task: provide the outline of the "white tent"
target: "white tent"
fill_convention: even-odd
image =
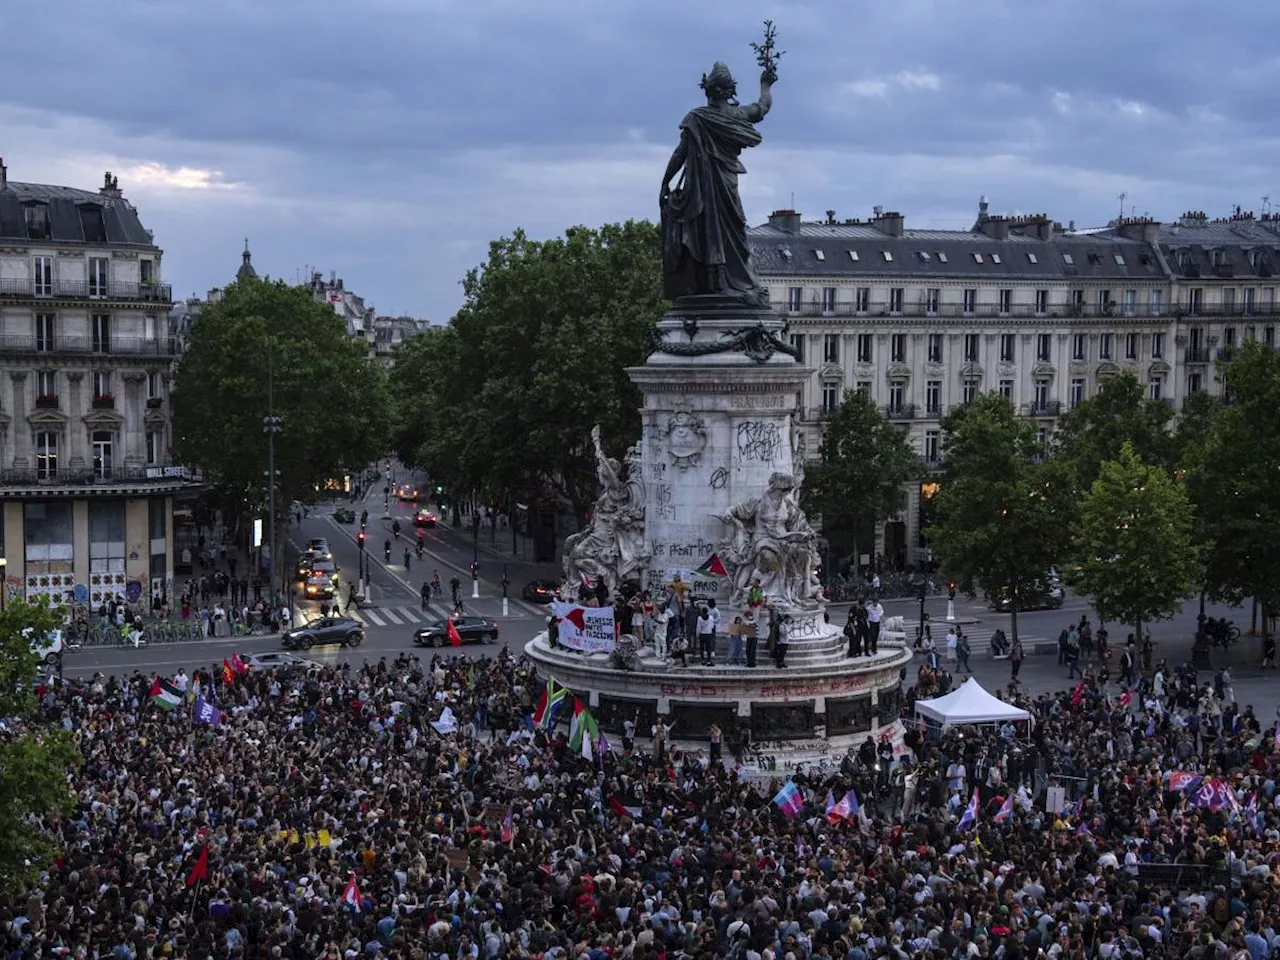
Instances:
[[[973,724],[1001,723],[1005,721],[1032,721],[1031,714],[988,693],[972,676],[951,693],[941,697],[917,702],[915,708],[918,715],[940,724],[954,726]]]

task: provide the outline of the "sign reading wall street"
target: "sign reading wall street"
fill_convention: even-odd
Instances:
[[[550,606],[557,620],[558,643],[567,648],[587,653],[612,653],[615,648],[614,610],[611,606],[601,607],[589,607],[554,601]]]

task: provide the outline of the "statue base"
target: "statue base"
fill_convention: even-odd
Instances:
[[[654,329],[654,352],[646,364],[658,366],[674,363],[687,363],[691,358],[719,365],[735,365],[747,361],[759,364],[772,362],[792,363],[799,357],[784,339],[789,325],[770,308],[719,295],[684,296],[672,304]]]

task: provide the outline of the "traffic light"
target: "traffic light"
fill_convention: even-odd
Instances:
[[[470,575],[472,579],[478,578],[478,574],[479,566],[477,562],[472,562],[469,566]]]
[[[357,535],[359,549],[363,551],[365,547],[365,542],[366,534],[363,529],[358,532],[358,537]]]
[[[956,591],[956,582],[951,580],[948,584],[948,599],[953,601],[955,599]]]

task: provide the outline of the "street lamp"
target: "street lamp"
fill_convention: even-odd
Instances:
[[[478,548],[479,516],[474,499],[471,506],[472,512],[473,540],[473,560],[471,565],[472,585],[472,599],[478,599],[480,595],[478,585]]]
[[[0,613],[4,610],[8,590],[7,577],[7,558],[0,557]]]
[[[281,418],[274,415],[274,385],[273,360],[274,346],[270,343],[268,358],[268,409],[267,416],[263,418],[263,430],[267,437],[268,512],[269,544],[269,591],[272,595],[273,603],[277,595],[275,575],[276,569],[276,505],[275,436],[281,431]]]

